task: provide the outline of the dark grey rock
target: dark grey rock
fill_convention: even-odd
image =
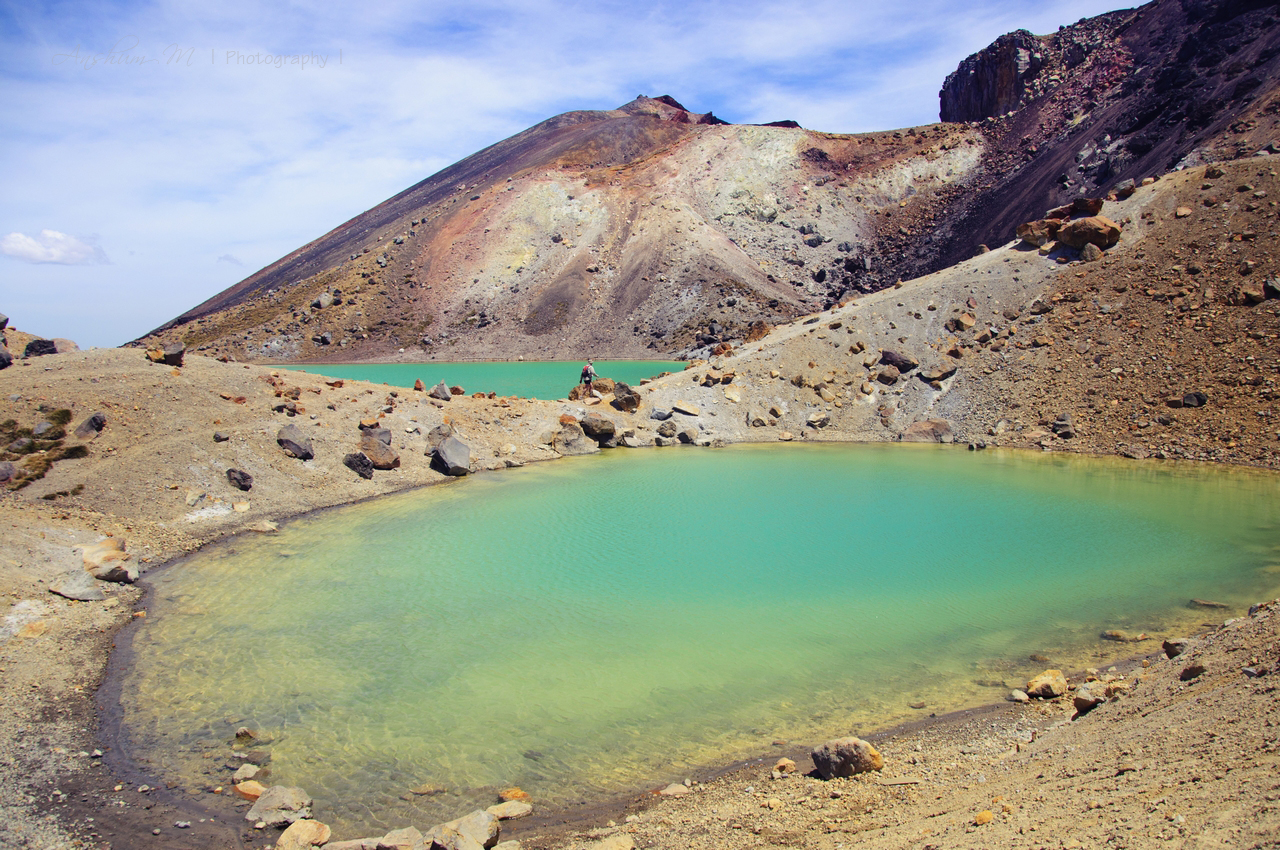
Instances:
[[[649,418],[653,420],[662,421],[670,419],[672,415],[671,411],[663,409],[654,409],[651,413]]]
[[[376,426],[368,427],[361,426],[362,438],[368,436],[381,442],[385,445],[390,446],[392,442],[392,434],[390,430],[384,427]]]
[[[277,443],[287,455],[304,461],[314,458],[314,452],[311,440],[305,436],[301,430],[295,425],[286,425],[277,432]]]
[[[373,475],[374,466],[369,458],[361,452],[356,452],[345,455],[343,459],[343,464],[364,479],[371,479]]]
[[[13,363],[13,358],[9,351],[0,344],[0,370],[8,367]]]
[[[448,387],[442,380],[427,393],[431,397],[443,401],[447,401],[451,399],[452,395]]]
[[[250,474],[242,470],[234,468],[229,468],[226,473],[226,477],[231,484],[241,491],[250,491],[254,480]]]
[[[108,421],[105,413],[100,411],[92,414],[79,424],[73,433],[76,437],[82,439],[91,439],[97,436],[103,429]]]
[[[174,343],[163,347],[163,364],[180,368],[183,364],[186,348],[182,343]]]
[[[1202,392],[1197,391],[1186,393],[1182,398],[1182,406],[1188,408],[1198,408],[1204,406],[1208,401],[1208,396]]]
[[[592,412],[583,417],[580,421],[580,425],[587,437],[594,440],[598,443],[603,444],[613,440],[616,433],[616,424],[599,413]]]
[[[215,432],[213,436],[214,443],[219,443],[228,441],[230,438],[229,436],[221,432]]]
[[[34,448],[35,443],[31,438],[23,437],[14,441],[5,447],[5,451],[16,454],[25,454],[31,452]]]
[[[686,444],[692,444],[698,439],[699,433],[696,427],[691,426],[687,426],[679,430],[676,435],[680,442]]]
[[[6,330],[9,320],[9,319],[5,314],[0,314],[0,331]]]
[[[569,423],[562,426],[553,438],[552,446],[554,450],[563,455],[582,455],[595,453],[600,451],[600,447],[595,441],[588,438],[578,423]]]
[[[1182,654],[1188,649],[1191,644],[1190,640],[1183,638],[1171,638],[1163,641],[1162,646],[1164,652],[1167,658],[1172,659]]]
[[[32,357],[56,354],[57,350],[56,344],[53,340],[45,339],[36,339],[29,342],[24,349],[23,357]]]
[[[1053,433],[1061,439],[1071,439],[1076,438],[1077,434],[1072,416],[1068,413],[1060,413],[1050,426]]]
[[[455,476],[464,476],[470,472],[471,455],[469,447],[456,437],[451,435],[444,438],[433,450],[431,466],[446,475]]]
[[[4,483],[13,479],[17,473],[17,468],[12,462],[6,461],[0,461],[0,483]]]
[[[669,420],[665,421],[658,427],[657,432],[659,436],[670,439],[675,437],[677,432],[677,428],[676,424],[668,419]]]
[[[639,408],[641,399],[639,393],[624,382],[617,382],[614,391],[614,398],[612,405],[617,409],[630,413],[635,413]]]
[[[886,349],[881,352],[880,363],[894,367],[901,374],[907,373],[919,366],[919,360],[911,356],[895,351]]]
[[[48,421],[42,421],[33,428],[32,432],[35,437],[46,440],[58,439],[63,434],[54,432],[60,431],[60,426]]]

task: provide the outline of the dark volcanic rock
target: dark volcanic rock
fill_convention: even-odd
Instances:
[[[12,364],[13,360],[12,356],[8,350],[1,345],[0,346],[0,369],[6,368]]]
[[[613,406],[619,410],[630,413],[635,413],[639,408],[641,399],[639,393],[624,382],[617,382],[614,389],[614,395]]]
[[[451,435],[446,437],[432,451],[432,467],[447,475],[454,476],[462,476],[470,473],[470,448],[464,443]]]
[[[441,381],[431,389],[428,394],[431,397],[443,401],[447,401],[451,399],[452,395],[448,387],[444,381]]]
[[[53,340],[45,339],[34,339],[27,344],[24,350],[23,357],[32,357],[48,355],[57,353],[57,345]]]
[[[228,480],[233,486],[242,491],[248,491],[252,488],[253,480],[252,476],[248,473],[242,470],[234,468],[229,468],[226,472],[226,476]]]
[[[343,464],[364,479],[371,479],[373,476],[374,465],[369,458],[361,452],[356,452],[345,455],[343,459]]]
[[[100,411],[92,414],[83,421],[77,427],[73,433],[77,438],[84,439],[91,439],[97,436],[103,429],[107,422],[106,414]]]
[[[602,445],[613,440],[616,433],[616,424],[600,414],[592,412],[583,417],[579,424],[586,436]]]
[[[277,432],[277,443],[287,455],[306,461],[314,458],[314,452],[311,440],[305,436],[301,430],[295,425],[286,425]]]
[[[968,122],[1005,114],[1019,108],[1028,94],[1027,82],[1038,76],[1044,64],[1044,46],[1041,39],[1026,30],[1019,30],[999,37],[991,45],[963,60],[957,70],[947,77],[939,94],[941,120],[945,122]]]
[[[908,355],[895,351],[886,349],[881,352],[880,363],[891,366],[897,369],[900,374],[905,374],[918,367],[919,363],[918,359]]]

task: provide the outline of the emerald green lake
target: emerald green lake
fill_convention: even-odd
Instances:
[[[776,739],[808,743],[1000,698],[1048,665],[1074,669],[1160,646],[1101,642],[1103,628],[1167,635],[1228,614],[1187,609],[1190,597],[1220,600],[1237,613],[1280,587],[1280,476],[1246,470],[933,446],[825,445],[616,451],[484,475],[301,518],[272,536],[246,537],[212,547],[155,575],[148,618],[136,631],[122,698],[128,746],[141,764],[195,789],[230,785],[230,749],[269,749],[273,782],[304,787],[316,800],[316,814],[346,837],[435,822],[492,802],[496,788],[519,785],[541,805],[564,804],[681,779],[698,767],[768,753]],[[242,724],[258,731],[266,744],[235,744],[233,734]],[[449,790],[433,797],[407,793],[426,782]],[[1052,665],[1028,661],[1032,652],[1050,656]]]
[[[281,367],[337,378],[372,381],[410,389],[418,378],[429,388],[443,380],[449,386],[461,385],[467,392],[494,392],[500,395],[550,400],[564,398],[576,384],[585,361],[531,361],[433,362],[418,363],[299,364]],[[654,377],[664,371],[679,372],[687,365],[679,361],[620,360],[616,361],[595,361],[598,376],[637,385],[642,379]]]

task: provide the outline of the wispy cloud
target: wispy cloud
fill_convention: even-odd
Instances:
[[[100,264],[109,262],[101,248],[59,231],[44,229],[35,238],[15,231],[0,239],[0,253],[15,259],[34,264],[85,265]]]
[[[0,229],[24,239],[22,275],[0,276],[0,300],[17,300],[18,291],[60,291],[92,318],[81,327],[58,327],[69,315],[51,303],[45,315],[13,319],[87,344],[116,344],[140,335],[359,213],[455,161],[560,111],[617,107],[639,94],[672,94],[692,109],[751,124],[789,117],[812,129],[849,133],[936,121],[940,83],[961,59],[1014,27],[1043,32],[1119,5],[1115,0],[991,0],[978,6],[933,0],[873,4],[818,0],[801,5],[779,0],[660,0],[640,5],[620,0],[391,0],[355,11],[341,4],[229,0],[210,5],[164,0],[138,4],[70,0],[55,5],[6,3],[0,17]],[[115,263],[58,272],[56,248],[41,237],[22,236],[30,222],[54,222],[70,233],[98,233]]]

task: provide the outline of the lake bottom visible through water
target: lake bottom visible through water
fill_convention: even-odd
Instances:
[[[123,681],[122,709],[131,753],[143,766],[191,788],[230,787],[230,753],[243,750],[272,768],[269,782],[303,786],[315,799],[317,816],[350,837],[445,820],[493,803],[498,789],[519,785],[540,805],[564,805],[682,779],[699,768],[770,752],[778,739],[806,744],[1001,698],[1047,666],[1070,670],[1157,648],[1159,638],[1226,615],[1188,609],[1190,597],[1218,600],[1238,612],[1280,587],[1280,476],[1252,471],[948,447],[829,445],[616,451],[491,474],[299,518],[269,537],[243,537],[208,549],[155,575],[149,616],[133,637],[134,663]],[[1104,628],[1151,634],[1153,642],[1118,644],[1098,639]],[[240,725],[256,730],[259,742],[235,742]]]

